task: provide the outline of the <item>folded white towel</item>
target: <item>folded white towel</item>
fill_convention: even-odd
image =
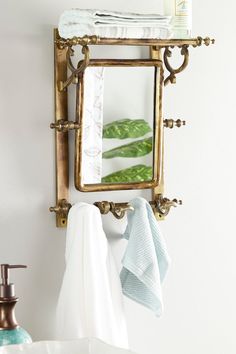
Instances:
[[[66,339],[72,339],[88,337],[95,337],[111,345],[127,349],[128,345],[126,323],[124,315],[120,279],[103,230],[101,217],[99,209],[95,206],[83,203],[77,203],[70,210],[68,217],[68,222],[65,259],[66,257],[66,267],[57,309],[57,338],[61,340]]]
[[[60,18],[58,27],[60,36],[64,38],[71,38],[75,36],[80,37],[86,35],[96,35],[100,37],[121,38],[168,38],[171,36],[170,23],[172,17],[155,14],[144,14],[128,13],[114,12],[103,10],[94,10],[72,9],[70,10],[64,11]]]
[[[74,20],[74,22],[79,21],[79,23],[84,24],[95,26],[124,26],[132,26],[136,27],[140,26],[151,27],[159,27],[168,28],[172,16],[165,16],[157,14],[142,14],[122,12],[102,10],[92,9],[72,9],[64,11],[61,16],[60,21],[66,20],[67,19]]]

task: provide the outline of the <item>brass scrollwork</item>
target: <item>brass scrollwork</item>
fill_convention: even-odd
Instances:
[[[111,210],[110,210],[113,215],[118,219],[122,219],[125,215],[126,211],[129,210],[133,211],[135,209],[132,206],[127,203],[115,203],[111,202],[110,204],[111,206]]]
[[[60,92],[64,90],[72,83],[78,83],[78,75],[86,69],[86,68],[89,64],[90,57],[89,52],[89,48],[87,45],[83,45],[81,50],[83,55],[84,55],[84,59],[83,60],[78,62],[77,67],[78,68],[75,68],[72,62],[71,58],[74,54],[74,49],[73,51],[72,47],[68,47],[67,52],[66,59],[67,57],[67,65],[69,69],[72,73],[65,82],[61,81],[59,81],[58,88]]]
[[[105,201],[101,201],[103,202],[95,202],[94,205],[98,207],[102,215],[103,214],[108,214],[110,211],[117,219],[121,219],[125,216],[125,212],[128,210],[133,210],[133,207],[128,203],[116,203]]]
[[[177,205],[182,205],[182,201],[180,200],[175,199],[171,200],[165,197],[164,198],[162,194],[158,194],[154,204],[152,201],[152,205],[155,210],[162,216],[164,216],[168,215],[169,211],[170,211],[171,207],[177,207]]]
[[[92,36],[76,37],[66,39],[58,37],[55,42],[57,45],[59,49],[63,49],[67,47],[70,47],[78,45],[87,46],[91,44],[98,44],[99,40],[99,37],[95,35]]]
[[[189,56],[188,45],[184,45],[178,48],[181,48],[181,55],[185,57],[184,58],[182,65],[176,69],[173,68],[169,62],[169,58],[172,56],[172,52],[170,48],[171,47],[166,47],[164,53],[164,61],[166,69],[168,70],[170,74],[164,81],[164,85],[166,86],[169,82],[173,84],[176,83],[176,75],[183,71],[187,66],[189,62]]]

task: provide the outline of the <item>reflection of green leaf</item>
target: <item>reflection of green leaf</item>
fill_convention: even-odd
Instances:
[[[118,147],[110,150],[103,153],[102,157],[105,159],[108,159],[116,157],[133,158],[147,155],[148,154],[152,151],[152,137],[140,140],[124,145]]]
[[[105,183],[122,183],[137,182],[150,181],[152,178],[152,167],[144,165],[136,165],[126,169],[121,170],[106,176],[102,178],[102,182]]]
[[[149,125],[145,120],[141,119],[122,119],[107,124],[103,126],[103,138],[110,138],[108,139],[114,138],[119,139],[134,138],[138,138],[143,136],[146,134],[151,131],[151,129]]]

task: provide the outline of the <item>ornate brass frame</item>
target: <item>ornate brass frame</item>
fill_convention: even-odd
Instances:
[[[81,127],[75,131],[76,142],[75,143],[75,188],[82,192],[105,191],[119,190],[138,189],[147,189],[155,187],[160,183],[161,176],[162,156],[162,141],[163,131],[162,108],[162,96],[163,72],[162,61],[153,59],[142,60],[126,59],[121,60],[107,59],[106,60],[94,59],[89,62],[88,66],[107,67],[154,67],[154,96],[153,129],[153,179],[149,181],[130,183],[102,184],[104,183],[96,184],[82,184],[82,163],[83,119],[83,104],[84,82],[84,76],[82,72],[79,76],[77,88],[76,119],[76,123]]]
[[[171,39],[167,40],[153,39],[126,39],[100,38],[96,36],[86,36],[81,38],[77,37],[70,39],[61,38],[58,33],[57,29],[54,30],[54,77],[55,105],[55,122],[51,124],[51,128],[55,129],[56,190],[56,206],[49,209],[56,214],[56,223],[57,227],[66,227],[67,221],[67,215],[71,205],[68,201],[69,199],[69,166],[68,133],[69,130],[76,130],[78,135],[80,128],[78,122],[72,122],[68,121],[68,105],[67,88],[71,83],[78,84],[78,76],[86,67],[89,63],[89,45],[117,45],[140,46],[148,46],[150,49],[150,56],[153,61],[163,61],[169,74],[165,80],[165,84],[176,82],[176,75],[185,69],[189,61],[189,46],[198,47],[204,44],[208,46],[215,41],[207,37],[204,39],[200,37],[189,39]],[[183,203],[175,199],[171,200],[167,198],[163,197],[164,191],[164,166],[163,162],[164,144],[164,139],[162,139],[162,162],[160,178],[158,186],[152,189],[152,199],[150,203],[157,218],[163,220],[171,208]],[[110,211],[117,218],[123,217],[126,211],[131,209],[129,203],[97,202],[95,204],[104,215]],[[175,47],[179,48],[184,58],[183,63],[179,68],[174,69],[169,62],[171,55],[171,50]],[[84,56],[84,60],[79,62],[76,68],[70,59],[74,52],[73,47],[77,45],[82,46],[82,53]],[[172,128],[175,126],[180,127],[186,123],[177,119],[176,123],[173,119],[165,120],[162,127]],[[72,71],[68,78],[67,69]]]

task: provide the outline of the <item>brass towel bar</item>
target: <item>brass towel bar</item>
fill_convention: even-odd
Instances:
[[[100,202],[95,202],[94,205],[99,208],[101,214],[107,214],[110,212],[118,219],[122,219],[125,215],[126,211],[134,211],[133,207],[127,202],[119,203],[110,202],[106,201],[102,201]],[[149,202],[154,212],[158,214],[163,217],[167,215],[172,207],[176,207],[178,205],[182,205],[182,201],[175,199],[171,200],[162,196],[163,195],[159,194],[156,200]],[[57,206],[49,208],[50,212],[56,212],[62,218],[67,219],[68,212],[72,205],[64,199],[58,202]]]

